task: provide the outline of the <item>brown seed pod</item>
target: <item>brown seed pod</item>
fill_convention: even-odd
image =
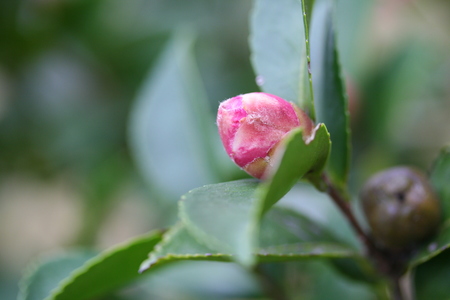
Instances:
[[[415,169],[407,167],[396,167],[376,174],[368,180],[363,189],[361,195],[363,209],[375,240],[380,246],[395,250],[401,250],[410,248],[432,235],[436,229],[441,219],[441,207],[437,197],[424,174]]]

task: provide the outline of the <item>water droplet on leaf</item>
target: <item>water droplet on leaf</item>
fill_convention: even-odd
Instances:
[[[256,84],[259,86],[263,86],[265,82],[264,77],[262,75],[258,75],[256,78]]]

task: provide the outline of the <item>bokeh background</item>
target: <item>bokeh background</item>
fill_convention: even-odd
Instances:
[[[182,194],[200,185],[246,177],[244,173],[230,164],[216,136],[214,120],[218,102],[235,95],[258,90],[250,61],[248,17],[252,6],[251,0],[11,0],[0,2],[0,299],[14,299],[18,292],[18,282],[28,264],[35,259],[69,249],[86,247],[101,250],[155,228],[164,228],[176,222],[177,201]],[[443,145],[450,141],[450,2],[443,0],[336,0],[338,44],[349,95],[354,146],[351,185],[355,196],[364,180],[374,172],[393,165],[408,164],[427,170]],[[140,294],[156,293],[155,299],[200,299],[198,294],[218,293],[259,294],[253,282],[234,269],[224,269],[213,264],[196,263],[196,281],[189,274],[189,265],[180,264],[179,271],[156,276]],[[181,295],[154,292],[168,282],[181,291]],[[307,277],[300,277],[300,282],[311,285]],[[209,276],[220,269],[221,277]]]

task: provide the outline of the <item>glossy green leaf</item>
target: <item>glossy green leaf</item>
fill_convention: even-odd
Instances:
[[[79,300],[88,299],[108,293],[122,286],[139,277],[138,269],[140,264],[145,258],[147,254],[161,239],[161,232],[157,231],[139,237],[115,247],[102,253],[88,261],[84,265],[77,269],[68,277],[60,283],[57,289],[53,291],[51,296],[46,299],[50,300]]]
[[[430,241],[425,245],[421,248],[417,255],[416,254],[410,263],[410,267],[415,267],[425,262],[438,255],[442,252],[450,247],[450,223],[448,220],[442,227],[437,234],[435,238]]]
[[[276,207],[284,207],[288,209],[293,210],[299,214],[304,216],[311,220],[320,227],[325,229],[338,239],[337,240],[359,251],[363,251],[362,245],[358,237],[346,218],[329,197],[326,193],[321,192],[307,182],[299,182],[277,203]],[[353,207],[356,215],[358,215],[359,207]]]
[[[188,229],[196,238],[204,243],[207,247],[215,250],[220,253],[236,253],[237,259],[246,264],[251,264],[253,261],[252,253],[256,246],[256,240],[251,231],[253,224],[252,214],[253,204],[255,200],[255,191],[259,183],[257,180],[248,179],[210,185],[195,189],[184,195],[181,199],[179,209],[179,214],[181,219]]]
[[[310,220],[290,210],[281,208],[275,208],[267,213],[262,222],[261,227],[262,228],[259,240],[260,247],[253,252],[258,262],[267,262],[288,261],[311,258],[341,258],[358,257],[357,253],[351,248],[336,242],[332,235]],[[164,235],[163,240],[156,246],[154,251],[150,253],[149,257],[141,266],[141,272],[153,267],[165,263],[182,260],[227,261],[233,261],[233,252],[224,251],[220,252],[213,250],[198,242],[183,223],[179,223]]]
[[[231,261],[230,253],[218,253],[199,243],[188,231],[183,223],[178,223],[164,234],[163,240],[156,246],[153,252],[150,252],[149,257],[141,265],[139,271],[143,272],[158,265],[171,262],[183,260],[223,261]]]
[[[300,129],[295,129],[285,138],[284,151],[279,152],[279,157],[275,159],[278,168],[268,181],[264,183],[257,189],[259,181],[253,180],[236,181],[207,186],[192,190],[181,198],[179,214],[182,220],[193,234],[210,248],[225,253],[235,253],[237,260],[246,265],[251,265],[254,261],[252,254],[257,247],[257,238],[261,216],[288,192],[296,182],[308,172],[312,175],[318,173],[325,164],[330,146],[329,136],[325,126],[322,124],[317,126],[314,139],[306,145]]]
[[[191,300],[247,299],[250,294],[254,300],[262,297],[261,287],[257,277],[247,270],[234,263],[229,263],[210,261],[192,261],[184,260],[171,264],[159,263],[143,274],[146,278],[141,282],[135,285],[136,289],[145,291],[146,296],[137,298],[140,300]],[[137,300],[135,298],[126,300]]]
[[[325,123],[330,133],[332,144],[332,148],[329,161],[327,167],[328,172],[333,182],[342,188],[346,187],[349,169],[350,159],[350,135],[348,109],[347,98],[344,83],[341,74],[341,70],[338,53],[336,47],[336,37],[333,17],[332,2],[328,0],[318,0],[315,5],[311,22],[311,70],[313,79],[314,97],[317,121]]]
[[[450,251],[448,250],[444,252],[423,264],[419,265],[415,271],[414,281],[415,293],[415,299],[419,300],[440,299],[450,299],[450,286],[449,282],[450,274]]]
[[[30,267],[23,278],[20,283],[20,290],[17,300],[41,300],[46,299],[62,280],[68,277],[72,271],[80,267],[87,261],[96,255],[96,253],[89,251],[74,251],[72,252],[60,254],[41,261]]]
[[[332,233],[323,226],[312,219],[298,212],[288,208],[276,206],[265,214],[261,221],[259,236],[259,249],[294,244],[302,242],[308,243],[323,242],[337,242],[338,240]]]
[[[52,260],[35,269],[24,281],[22,285],[22,290],[19,300],[55,300],[60,299],[69,300],[74,299],[78,300],[89,299],[109,293],[139,277],[138,269],[140,264],[146,257],[148,253],[161,239],[161,232],[151,232],[99,254],[95,256],[91,253],[77,253]]]
[[[252,52],[251,59],[257,78],[257,82],[264,92],[271,93],[298,104],[314,119],[314,112],[313,100],[310,88],[310,81],[308,69],[305,29],[303,18],[302,2],[298,0],[255,0],[251,18],[251,28],[250,45]],[[307,2],[312,4],[312,0]]]
[[[214,162],[211,142],[218,140],[217,130],[208,108],[209,104],[199,81],[199,75],[194,62],[192,49],[194,40],[192,32],[178,32],[169,43],[144,83],[131,111],[129,130],[131,148],[136,164],[151,186],[157,188],[174,199],[178,199],[178,196],[195,187],[214,182]]]
[[[264,215],[260,225],[258,249],[255,254],[262,255],[270,255],[271,261],[284,260],[290,260],[290,258],[313,257],[341,257],[356,256],[356,252],[352,247],[345,245],[324,227],[305,216],[295,211],[281,207],[275,207]],[[265,262],[265,260],[259,260]]]
[[[443,216],[444,220],[450,219],[450,146],[448,146],[442,150],[439,157],[435,163],[432,171],[430,177],[431,184],[432,184],[440,199],[442,205],[443,211]]]
[[[354,230],[349,224],[348,220],[344,217],[342,213],[330,199],[328,195],[319,191],[310,184],[302,182],[293,187],[293,189],[280,200],[274,208],[284,207],[306,217],[314,223],[317,228],[321,228],[327,231],[340,243],[344,244],[357,252],[364,252],[363,247]],[[369,262],[364,259],[355,259],[333,259],[333,265],[343,274],[350,278],[372,283],[378,279],[375,273]],[[353,208],[356,215],[358,215],[359,207],[355,206]],[[265,230],[261,227],[261,234]],[[271,209],[268,214],[272,213]],[[352,204],[357,204],[357,201]]]
[[[275,173],[271,176],[269,180],[260,185],[258,191],[258,200],[257,202],[259,215],[255,216],[258,218],[279,200],[306,174],[313,180],[319,176],[328,158],[330,147],[330,136],[324,124],[319,124],[316,128],[314,139],[307,144],[303,139],[302,134],[300,130],[293,130],[286,139],[286,147],[283,153]]]

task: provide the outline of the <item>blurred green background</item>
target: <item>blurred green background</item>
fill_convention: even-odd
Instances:
[[[12,0],[0,2],[0,299],[14,299],[18,291],[18,281],[28,263],[34,258],[59,252],[70,247],[90,247],[100,250],[152,229],[166,227],[175,223],[178,197],[190,189],[204,184],[240,178],[246,175],[231,164],[218,141],[214,121],[218,102],[236,95],[258,90],[250,62],[248,17],[253,3],[248,0]],[[374,172],[393,165],[408,164],[427,170],[441,147],[450,141],[450,2],[443,0],[336,0],[338,44],[349,95],[354,147],[351,185],[355,195],[364,180]],[[236,279],[214,289],[214,284],[205,284],[214,292],[231,287],[243,294],[257,293],[251,284],[239,286]],[[234,270],[221,272],[229,279],[237,276]],[[174,296],[160,294],[156,299],[182,299]],[[191,290],[200,290],[201,284],[191,283]],[[177,277],[167,281],[183,281]]]

